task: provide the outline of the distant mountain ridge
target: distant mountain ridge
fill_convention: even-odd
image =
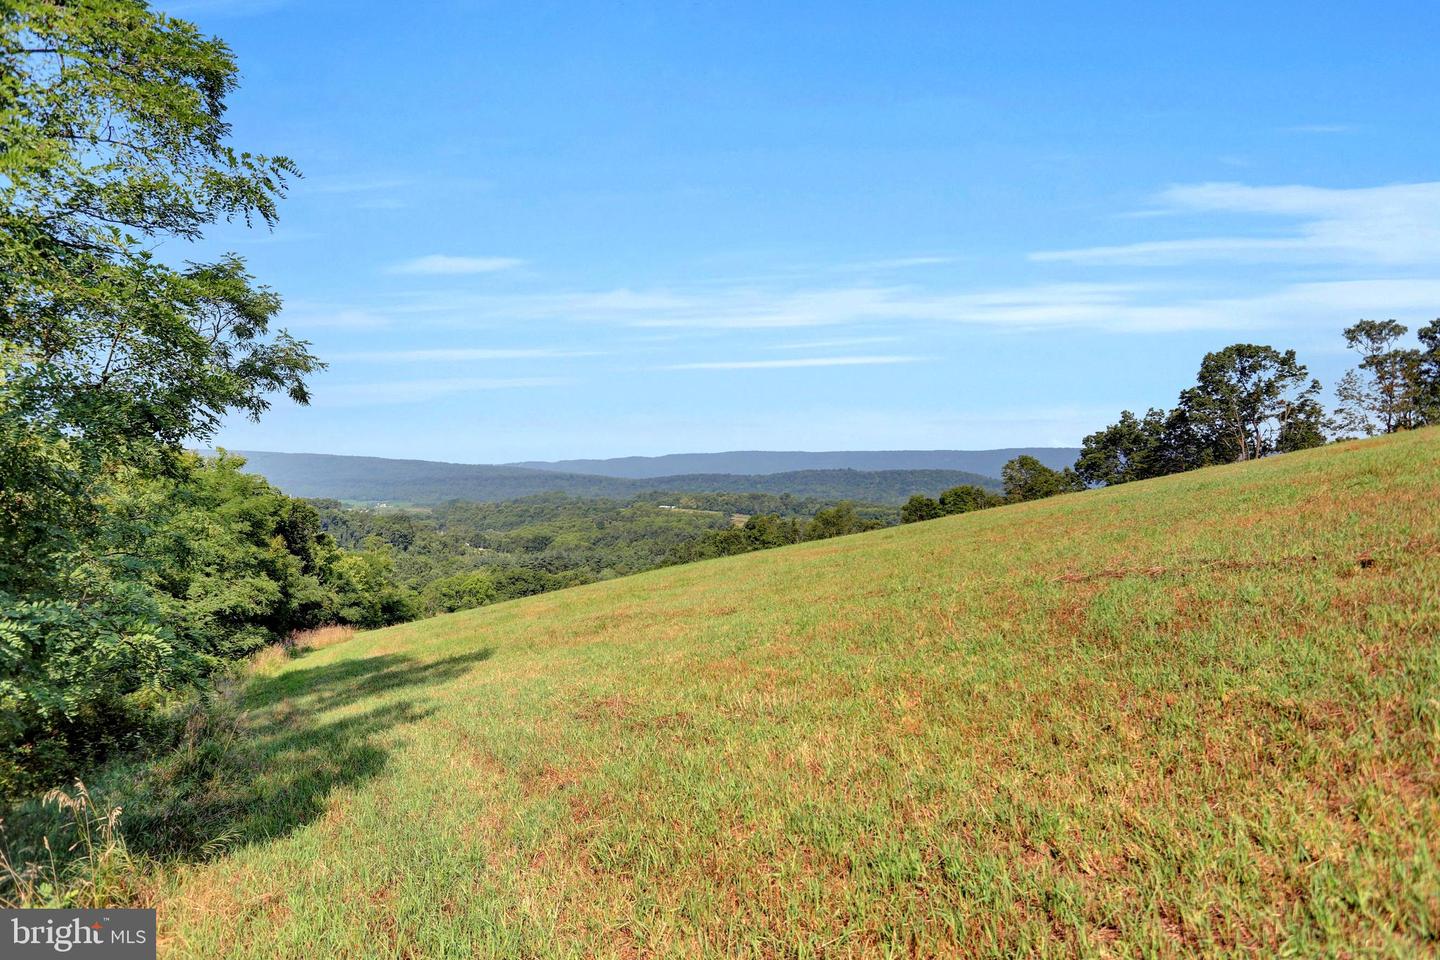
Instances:
[[[693,492],[757,492],[898,505],[915,492],[933,496],[950,487],[969,483],[996,490],[999,485],[995,477],[962,470],[928,469],[894,470],[814,469],[757,474],[703,473],[631,478],[535,469],[516,465],[486,465],[320,454],[301,454],[258,451],[232,451],[247,459],[246,471],[264,476],[278,488],[294,496],[368,502],[429,503],[458,499],[492,502],[554,492],[583,497],[627,498],[654,491]]]
[[[674,454],[650,457],[637,456],[613,458],[515,462],[506,466],[540,470],[639,479],[694,474],[728,474],[761,475],[800,471],[844,469],[866,471],[924,470],[957,470],[998,478],[1004,463],[1020,455],[1031,455],[1054,470],[1073,465],[1081,450],[1064,446],[981,450],[904,450],[882,451],[741,451]]]

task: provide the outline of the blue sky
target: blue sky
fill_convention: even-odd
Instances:
[[[283,323],[330,362],[307,409],[279,402],[261,423],[230,422],[216,441],[231,448],[346,453],[477,462],[735,449],[967,448],[1075,443],[1124,409],[1171,404],[1206,351],[1242,339],[1293,347],[1328,386],[1348,364],[1339,330],[1360,317],[1393,317],[1415,325],[1440,314],[1440,66],[1440,3],[633,2],[338,3],[271,0],[196,0],[163,5],[232,43],[244,75],[231,106],[237,145],[292,156],[303,169],[273,233],[226,228],[187,257],[234,249],[287,300]]]

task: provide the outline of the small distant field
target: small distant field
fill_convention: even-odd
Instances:
[[[373,632],[264,664],[242,694],[251,776],[222,782],[225,853],[166,872],[156,892],[164,954],[179,957],[319,957],[1428,956],[1440,953],[1440,432],[1430,430],[650,573]]]

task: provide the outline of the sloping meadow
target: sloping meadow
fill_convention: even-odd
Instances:
[[[195,957],[838,956],[1426,955],[1440,949],[1440,433],[1429,430],[629,577],[360,635],[260,669],[239,700],[253,767],[213,820],[225,854],[168,872],[157,893],[164,953]]]

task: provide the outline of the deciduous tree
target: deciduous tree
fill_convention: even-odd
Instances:
[[[997,505],[1002,501],[999,497],[982,487],[972,484],[966,484],[944,490],[938,499],[941,514],[950,515],[965,513]]]
[[[1230,460],[1244,461],[1258,458],[1280,450],[1279,440],[1292,420],[1309,415],[1320,389],[1319,380],[1310,379],[1306,367],[1298,362],[1294,350],[1280,351],[1265,345],[1241,343],[1205,355],[1194,386],[1181,393],[1180,404],[1199,432],[1210,435]]]
[[[1001,478],[1007,499],[1012,503],[1045,498],[1059,494],[1083,489],[1084,485],[1077,474],[1070,468],[1058,472],[1046,466],[1033,456],[1022,455],[1007,462],[1002,468]]]
[[[942,515],[939,503],[935,500],[920,494],[915,494],[910,497],[901,509],[901,523],[913,523],[937,518]]]
[[[1091,485],[1111,485],[1158,476],[1165,472],[1165,436],[1166,414],[1161,410],[1151,409],[1142,420],[1126,409],[1117,422],[1084,438],[1081,452],[1074,469],[1085,483]]]
[[[1397,345],[1409,330],[1395,320],[1379,321],[1362,320],[1343,331],[1347,345],[1362,356],[1358,368],[1347,373],[1337,385],[1336,394],[1341,406],[1336,410],[1336,421],[1344,431],[1370,435],[1412,428],[1420,424],[1424,390],[1422,379],[1423,356],[1420,350],[1402,348]]]

